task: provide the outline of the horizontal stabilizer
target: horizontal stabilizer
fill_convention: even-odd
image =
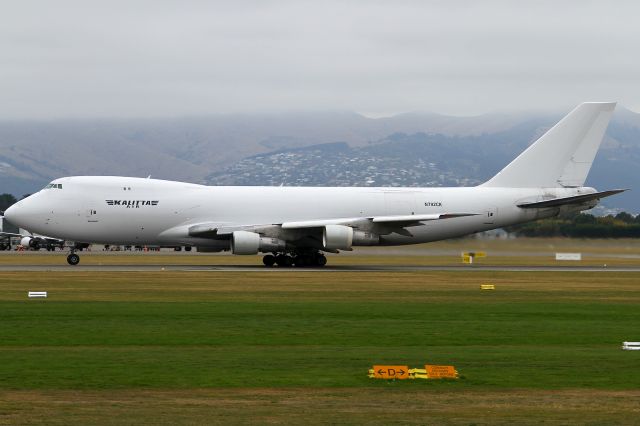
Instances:
[[[527,202],[516,205],[522,208],[541,208],[554,207],[571,204],[581,204],[589,201],[596,200],[617,194],[626,191],[626,189],[617,189],[613,190],[605,191],[588,194],[566,197],[534,202]]]

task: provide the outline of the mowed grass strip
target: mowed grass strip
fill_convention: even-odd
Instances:
[[[640,354],[620,350],[622,340],[640,340],[639,273],[542,273],[436,272],[425,273],[253,272],[163,272],[152,273],[0,273],[0,388],[7,389],[245,388],[340,387],[412,389],[474,389],[539,388],[637,389],[640,385]],[[426,363],[454,364],[464,377],[457,382],[376,382],[366,377],[366,369],[377,363],[406,364],[416,368]],[[26,300],[27,290],[48,290],[47,300]],[[479,291],[480,283],[495,283],[497,291]]]
[[[43,424],[52,425],[73,425],[104,424],[109,425],[216,424],[373,424],[378,425],[401,424],[437,425],[448,424],[637,424],[639,391],[566,390],[550,391],[513,389],[503,390],[363,388],[291,388],[287,389],[254,388],[250,389],[146,390],[70,391],[0,391],[0,424],[23,425]]]

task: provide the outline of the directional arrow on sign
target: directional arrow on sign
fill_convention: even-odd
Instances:
[[[374,365],[373,370],[375,378],[388,379],[409,379],[408,370],[408,366],[400,365]]]

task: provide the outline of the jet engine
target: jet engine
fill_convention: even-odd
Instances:
[[[277,238],[263,237],[256,233],[245,231],[236,231],[232,233],[231,246],[231,250],[233,254],[242,255],[251,255],[256,254],[259,252],[280,252],[285,250],[286,246],[286,242]]]
[[[23,237],[20,241],[20,246],[31,248],[35,250],[39,250],[41,247],[41,239],[27,236]]]
[[[342,225],[325,225],[323,232],[323,244],[324,248],[332,250],[340,249],[343,250],[351,250],[352,245],[358,246],[375,245],[379,243],[379,236],[375,234],[359,230],[355,230],[351,227]]]

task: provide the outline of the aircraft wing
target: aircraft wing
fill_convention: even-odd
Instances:
[[[13,237],[20,238],[24,236],[21,234],[5,232],[0,232],[0,236],[5,237]]]
[[[472,213],[444,213],[440,214],[407,215],[385,216],[364,217],[356,218],[347,218],[320,220],[285,222],[281,224],[282,229],[318,228],[328,225],[335,225],[356,226],[368,222],[376,224],[383,224],[402,227],[418,225],[425,221],[429,221],[446,219],[458,217],[473,216],[478,214]]]
[[[188,229],[188,234],[193,237],[212,238],[226,238],[236,231],[247,231],[260,233],[284,230],[301,230],[319,228],[329,225],[342,225],[356,228],[369,229],[376,226],[391,229],[401,229],[410,226],[417,226],[429,221],[441,220],[478,215],[478,213],[442,213],[438,214],[404,215],[339,218],[284,222],[276,224],[244,225],[237,225],[210,223],[203,223],[191,225]]]
[[[531,202],[524,202],[516,205],[521,208],[539,208],[556,207],[564,205],[577,204],[581,204],[590,201],[597,200],[626,191],[626,189],[617,189],[613,190],[603,191],[589,194],[580,195],[568,197],[555,198],[547,200]]]
[[[0,232],[0,237],[7,237],[22,238],[27,237],[40,240],[43,240],[50,243],[60,243],[64,242],[64,240],[46,236],[34,234],[25,234],[5,232]]]

